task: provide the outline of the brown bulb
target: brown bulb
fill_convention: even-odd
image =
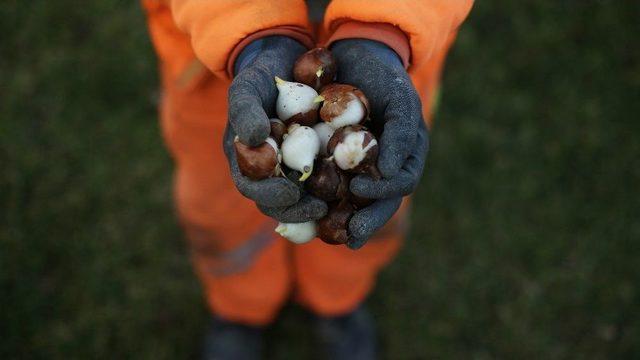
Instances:
[[[352,125],[362,124],[368,119],[369,111],[369,103],[364,93],[354,86],[343,84],[330,84],[323,88],[320,94],[315,101],[323,101],[320,111],[320,118],[335,129],[345,126]]]
[[[280,153],[277,145],[274,139],[269,138],[262,144],[256,147],[250,147],[240,142],[238,136],[234,140],[234,147],[236,152],[238,165],[242,174],[247,177],[253,180],[262,180],[277,175],[280,170]]]
[[[295,81],[308,85],[317,90],[321,89],[324,86],[333,82],[337,71],[337,65],[330,51],[325,48],[316,48],[308,51],[298,58],[298,59],[294,65],[293,71]]]
[[[343,199],[347,195],[349,182],[348,176],[338,168],[334,161],[328,158],[316,161],[315,168],[311,176],[306,182],[306,188],[311,194],[320,199],[327,202],[331,202]]]
[[[353,206],[347,201],[342,201],[330,209],[326,216],[317,221],[318,229],[318,235],[325,243],[334,245],[345,244],[349,239],[349,233],[348,228],[349,222],[354,212]]]
[[[378,180],[381,176],[376,166],[378,156],[378,144],[374,135],[361,125],[354,125],[337,129],[327,144],[327,151],[339,168],[352,174],[367,174]]]
[[[270,135],[276,142],[279,146],[281,145],[283,138],[283,137],[287,130],[286,125],[281,120],[276,118],[271,118],[273,119],[269,119],[270,123],[270,129],[271,127]]]

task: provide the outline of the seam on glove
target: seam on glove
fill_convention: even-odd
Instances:
[[[227,74],[231,80],[234,76],[233,70],[236,58],[248,44],[255,40],[269,36],[278,35],[286,36],[298,41],[308,49],[313,48],[315,44],[314,39],[304,30],[306,29],[296,26],[285,25],[261,30],[247,36],[240,41],[232,50],[228,58],[226,68]]]
[[[405,68],[410,67],[411,49],[408,36],[398,27],[388,23],[372,22],[364,22],[346,19],[337,22],[335,26],[335,31],[331,34],[326,42],[326,48],[335,42],[340,40],[358,38],[373,40],[384,43],[396,52],[401,59]]]

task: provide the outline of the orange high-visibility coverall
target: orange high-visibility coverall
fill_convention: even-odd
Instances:
[[[213,312],[226,319],[256,325],[269,324],[291,294],[302,304],[318,314],[330,316],[344,314],[360,304],[372,288],[378,271],[397,251],[406,226],[406,205],[363,249],[352,251],[343,246],[329,246],[316,239],[306,245],[294,245],[274,235],[275,222],[260,213],[253,202],[245,198],[235,189],[229,173],[221,142],[227,119],[227,93],[232,77],[229,70],[242,47],[256,38],[277,34],[293,37],[308,47],[326,45],[343,38],[367,38],[384,42],[398,52],[409,71],[422,99],[425,118],[429,120],[443,61],[457,29],[471,8],[473,0],[335,0],[327,7],[323,23],[314,30],[308,20],[306,6],[303,0],[258,1],[223,0],[142,0],[147,13],[151,37],[159,57],[163,94],[160,109],[161,126],[166,143],[176,163],[175,182],[175,199],[177,211],[190,245],[195,270],[203,284],[209,306]]]

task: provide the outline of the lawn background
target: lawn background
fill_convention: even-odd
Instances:
[[[425,176],[415,198],[411,235],[396,262],[385,271],[369,304],[377,317],[387,359],[449,358],[590,359],[640,357],[640,186],[640,45],[640,2],[634,0],[518,1],[479,0],[449,58]],[[2,0],[0,12],[0,358],[111,358],[172,359],[196,356],[207,316],[197,281],[192,274],[171,204],[171,162],[163,147],[156,121],[157,86],[156,64],[138,2],[129,0],[76,1]],[[305,314],[298,308],[286,307],[281,322],[269,331],[271,359],[298,359],[311,357],[313,341]]]

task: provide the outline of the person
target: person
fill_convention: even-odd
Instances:
[[[372,318],[361,305],[374,286],[377,273],[397,252],[407,227],[408,196],[415,188],[421,178],[428,146],[428,128],[438,91],[439,78],[445,56],[474,0],[333,0],[329,4],[303,0],[253,1],[227,0],[142,0],[147,16],[150,35],[159,59],[162,91],[160,122],[165,142],[175,162],[174,195],[178,217],[186,235],[195,270],[202,283],[213,321],[205,342],[204,358],[227,359],[260,358],[262,329],[273,322],[283,304],[292,298],[313,314],[326,357],[334,359],[371,359],[377,356]],[[246,145],[260,145],[269,134],[268,118],[273,116],[277,93],[273,76],[291,80],[294,61],[308,49],[323,45],[331,50],[338,64],[337,82],[356,85],[370,98],[372,121],[385,128],[380,140],[379,169],[384,178],[376,181],[363,175],[351,181],[350,189],[358,195],[376,200],[372,205],[355,213],[349,224],[351,238],[347,246],[331,246],[317,240],[296,246],[273,233],[277,222],[301,222],[320,218],[327,213],[327,203],[303,193],[284,177],[251,182],[240,174],[231,142],[236,135]]]

